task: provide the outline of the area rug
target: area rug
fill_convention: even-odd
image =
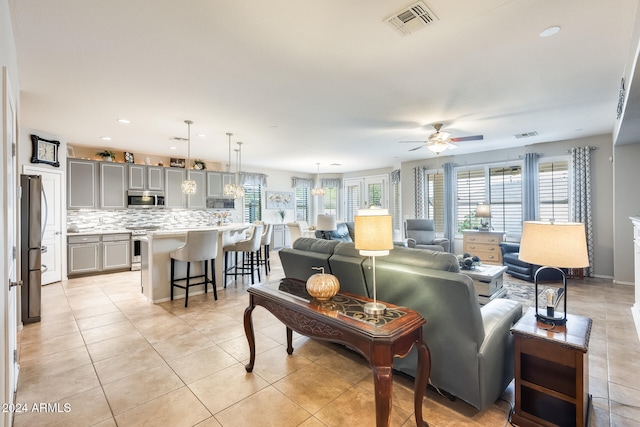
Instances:
[[[533,306],[535,301],[535,284],[523,281],[515,281],[504,278],[503,281],[503,286],[508,290],[504,298],[505,298],[517,301],[521,303],[526,307]],[[540,297],[546,289],[551,288],[559,292],[561,297],[563,289],[556,286],[549,286],[542,284],[538,284],[538,291],[539,295],[538,302],[538,306],[544,308],[546,305],[544,299]]]

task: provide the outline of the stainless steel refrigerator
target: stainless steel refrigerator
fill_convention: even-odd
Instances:
[[[41,315],[41,272],[42,236],[44,231],[42,227],[42,180],[40,175],[21,175],[21,276],[22,280],[21,299],[21,311],[23,323],[31,323],[40,321]]]

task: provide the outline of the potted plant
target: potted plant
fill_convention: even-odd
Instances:
[[[108,161],[114,161],[116,156],[114,152],[109,150],[104,150],[96,153],[96,155],[97,155],[103,158],[103,160]]]

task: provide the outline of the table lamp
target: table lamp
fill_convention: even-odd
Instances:
[[[333,231],[337,230],[337,226],[336,217],[332,215],[320,214],[317,216],[316,227],[317,230],[322,232],[322,239],[329,239],[326,235],[326,231]]]
[[[386,209],[374,208],[362,209],[358,211],[358,215],[354,216],[355,249],[359,250],[360,255],[371,257],[373,270],[372,274],[373,280],[373,302],[366,303],[364,307],[365,313],[375,315],[383,314],[386,308],[385,304],[377,302],[375,256],[386,256],[393,247],[392,217]]]
[[[491,208],[489,204],[481,203],[477,205],[475,216],[478,218],[481,218],[481,224],[479,230],[482,231],[489,231],[490,227],[489,226],[489,220],[482,220],[486,218],[491,218]]]
[[[519,257],[522,261],[541,266],[534,275],[536,317],[539,321],[547,324],[560,325],[566,324],[567,318],[567,288],[566,273],[560,268],[581,268],[589,266],[589,262],[586,242],[585,227],[583,223],[571,223],[524,221],[523,230],[519,253]],[[559,271],[562,277],[564,302],[564,313],[555,312],[558,295],[553,291],[545,294],[547,308],[546,312],[541,312],[538,305],[538,276],[541,271],[547,269],[551,269]]]

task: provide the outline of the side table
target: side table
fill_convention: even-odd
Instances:
[[[245,367],[248,372],[252,372],[256,356],[255,339],[252,322],[252,312],[257,305],[264,307],[286,325],[287,343],[287,354],[293,354],[292,330],[306,336],[344,344],[357,351],[367,359],[373,371],[377,427],[389,426],[391,410],[392,388],[392,372],[394,356],[405,357],[415,344],[418,354],[418,367],[414,387],[414,402],[415,420],[418,427],[428,427],[422,416],[422,403],[429,376],[431,363],[429,350],[423,340],[422,326],[426,323],[424,319],[417,311],[387,303],[387,310],[383,315],[373,316],[364,313],[363,306],[369,299],[345,293],[336,295],[329,301],[320,302],[310,297],[306,292],[305,283],[292,279],[283,280],[249,287],[249,305],[244,312],[244,325],[250,351],[249,363]]]
[[[527,312],[511,329],[514,339],[515,369],[515,406],[512,422],[520,426],[588,426],[591,396],[588,392],[588,346],[592,323],[590,318],[568,314],[566,325],[550,327],[550,325],[537,322],[534,308],[530,308]]]

